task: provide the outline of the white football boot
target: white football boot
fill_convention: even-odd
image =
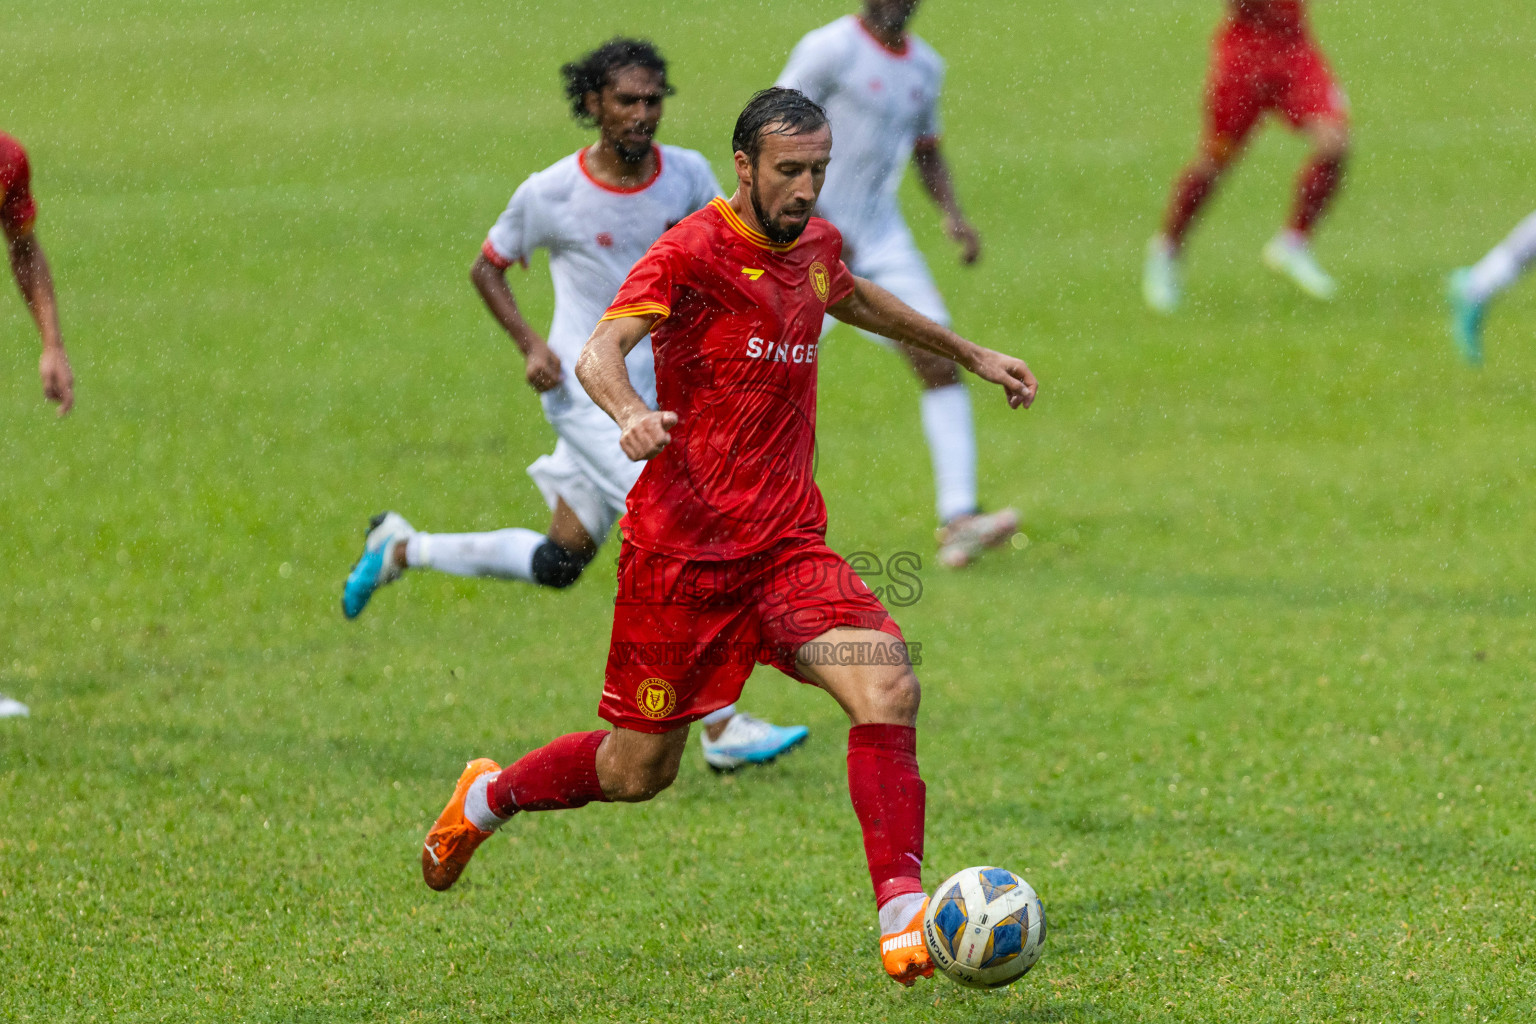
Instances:
[[[1271,270],[1288,278],[1310,297],[1323,301],[1331,300],[1338,290],[1334,279],[1324,271],[1316,261],[1305,236],[1293,230],[1286,230],[1277,235],[1264,247],[1262,255],[1264,264]]]
[[[0,718],[19,717],[29,717],[29,708],[21,702],[0,693]]]
[[[1011,508],[1005,508],[991,513],[980,513],[958,517],[939,529],[936,534],[939,545],[938,562],[948,568],[961,568],[969,564],[986,549],[1001,546],[1019,532],[1019,513]]]
[[[1167,314],[1174,312],[1181,302],[1181,292],[1179,256],[1171,240],[1160,234],[1150,239],[1147,248],[1142,285],[1143,297],[1150,309],[1158,313]]]

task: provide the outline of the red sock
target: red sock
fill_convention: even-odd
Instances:
[[[848,752],[849,787],[853,806],[862,828],[866,855],[878,907],[898,895],[923,892],[921,877],[925,807],[925,786],[920,777],[915,752],[916,731],[914,727],[878,724],[853,726],[849,731]]]
[[[1342,181],[1344,162],[1339,158],[1322,158],[1313,161],[1304,167],[1298,178],[1294,211],[1290,225],[1292,229],[1303,234],[1309,234],[1337,191]]]
[[[608,731],[593,731],[562,736],[543,747],[533,750],[501,771],[487,786],[487,803],[495,814],[506,817],[517,811],[538,811],[577,808],[594,801],[606,802],[596,771],[596,752]]]
[[[1178,180],[1165,219],[1164,233],[1176,247],[1182,246],[1184,237],[1194,218],[1213,191],[1216,177],[1188,169]]]

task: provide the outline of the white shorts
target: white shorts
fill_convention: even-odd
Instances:
[[[950,316],[926,263],[905,224],[897,224],[880,233],[876,238],[860,244],[852,253],[852,260],[848,265],[851,272],[884,288],[923,315],[945,326],[950,325]],[[869,332],[860,330],[866,337],[888,346],[892,344],[889,340]],[[823,336],[836,321],[828,316],[823,325]]]
[[[630,460],[619,446],[620,431],[616,423],[581,391],[579,384],[570,381],[541,395],[546,417],[559,436],[553,453],[539,458],[526,469],[552,511],[563,498],[596,544],[602,544],[615,523],[624,513],[627,494],[646,464]]]

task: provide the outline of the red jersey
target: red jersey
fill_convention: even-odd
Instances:
[[[735,559],[758,553],[791,536],[825,536],[826,511],[814,478],[817,349],[825,310],[851,293],[854,279],[841,260],[842,237],[831,224],[814,216],[796,242],[779,246],[745,224],[725,200],[717,198],[667,231],[634,266],[603,319],[660,313],[652,331],[659,408],[679,415],[669,446],[649,462],[629,494],[622,527],[626,541],[642,549],[689,559]]]
[[[36,205],[30,191],[30,171],[26,152],[17,140],[4,132],[0,132],[0,223],[8,233],[23,230],[33,225],[36,215]]]
[[[1305,30],[1305,0],[1229,0],[1230,17],[1233,24],[1282,35],[1302,35]]]

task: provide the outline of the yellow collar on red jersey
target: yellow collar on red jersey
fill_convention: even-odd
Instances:
[[[787,252],[794,248],[799,239],[786,244],[775,244],[763,233],[747,225],[725,199],[717,197],[709,204],[719,212],[730,228],[755,246],[772,252],[781,253]]]

